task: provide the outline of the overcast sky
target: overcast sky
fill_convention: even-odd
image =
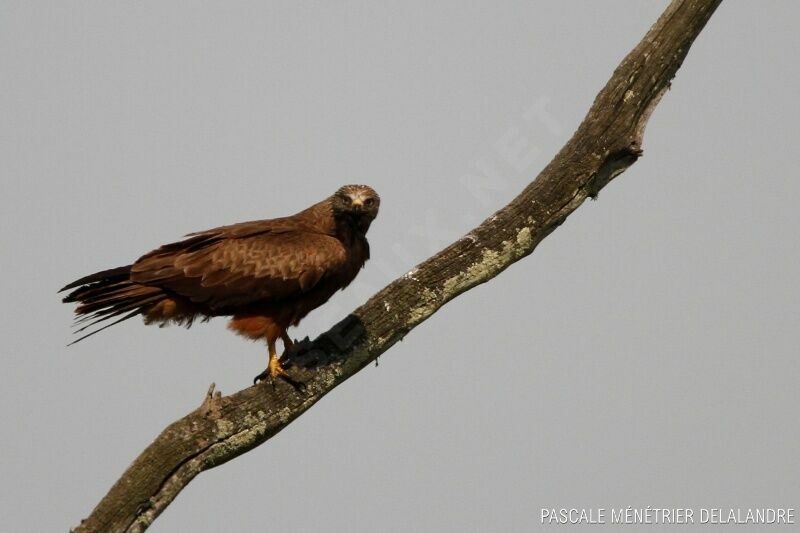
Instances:
[[[381,214],[370,231],[373,258],[354,284],[290,332],[295,337],[316,336],[380,288],[500,208],[528,183],[567,140],[622,57],[634,46],[665,7],[666,1],[363,2],[46,2],[1,0],[0,5],[0,241],[2,245],[2,342],[0,530],[20,532],[65,531],[85,517],[139,452],[169,423],[198,406],[212,380],[226,395],[247,386],[266,364],[266,348],[229,334],[222,318],[190,329],[146,327],[134,319],[70,348],[72,308],[61,304],[55,290],[86,273],[130,263],[143,253],[188,232],[240,221],[291,214],[328,195],[343,183],[369,183],[382,195]],[[727,0],[711,19],[646,128],[644,157],[544,241],[532,256],[446,306],[363,372],[344,384],[266,445],[197,478],[156,522],[151,531],[364,531],[527,531],[538,525],[541,507],[799,507],[797,457],[800,360],[800,251],[797,166],[800,3]],[[523,139],[529,150],[520,162],[501,155],[509,139]]]

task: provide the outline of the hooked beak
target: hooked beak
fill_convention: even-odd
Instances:
[[[363,201],[361,198],[357,198],[352,200],[352,207],[356,208],[360,210],[363,209],[364,205]]]

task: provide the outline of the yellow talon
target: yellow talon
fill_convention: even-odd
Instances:
[[[277,356],[271,356],[268,363],[268,369],[271,377],[275,378],[280,375],[285,374],[285,372],[282,367]]]

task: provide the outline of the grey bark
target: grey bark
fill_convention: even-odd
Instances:
[[[644,127],[692,45],[721,0],[674,0],[637,46],[622,60],[573,136],[546,167],[515,199],[472,231],[388,285],[318,339],[297,343],[286,364],[291,377],[307,384],[303,392],[288,386],[260,384],[225,397],[211,388],[200,407],[170,425],[142,452],[75,531],[143,532],[198,473],[220,465],[268,441],[335,387],[371,362],[452,299],[479,284],[487,282],[515,262],[528,255],[580,205],[641,157]]]

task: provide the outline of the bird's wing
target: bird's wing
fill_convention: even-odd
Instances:
[[[226,232],[201,232],[179,243],[164,246],[138,260],[132,267],[131,280],[137,283],[165,288],[200,304],[208,305],[213,309],[230,308],[260,301],[276,301],[308,291],[327,275],[333,275],[347,263],[347,252],[342,242],[332,236],[295,229],[257,232],[251,229],[242,232],[247,236],[241,237],[224,236]]]
[[[307,221],[303,212],[292,216],[265,220],[261,220],[238,223],[219,227],[203,231],[191,233],[186,236],[190,238],[205,237],[242,238],[266,233],[275,234],[302,231],[316,232],[317,229]]]

